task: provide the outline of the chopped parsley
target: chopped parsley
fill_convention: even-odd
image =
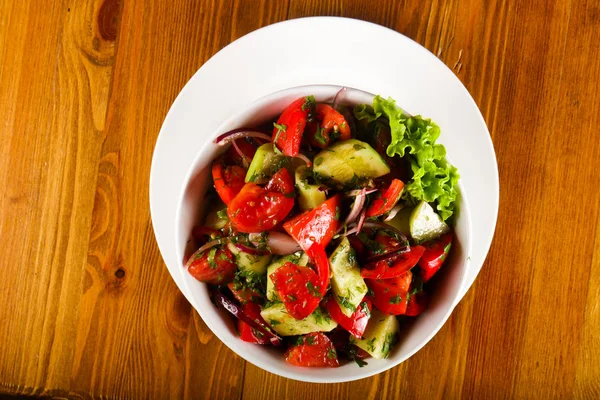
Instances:
[[[328,348],[327,357],[330,359],[335,359],[337,356],[335,349],[331,348],[329,350]]]
[[[402,301],[402,297],[400,295],[396,295],[396,296],[391,297],[389,301],[390,304],[398,304]]]
[[[388,358],[390,352],[397,340],[397,335],[394,333],[388,333],[385,338],[384,342],[382,346],[382,354],[383,358]]]
[[[314,343],[314,337],[310,335],[308,335],[303,338],[305,338],[304,343],[307,345],[313,345]]]
[[[368,351],[373,352],[375,351],[375,343],[376,337],[373,337],[373,338],[369,340],[366,342]]]
[[[218,268],[218,266],[215,260],[217,249],[214,247],[210,249],[207,257],[207,261],[209,265],[210,269],[214,269]]]
[[[354,312],[356,311],[356,307],[351,303],[347,297],[339,296],[338,297],[338,303],[345,308],[350,310]]]
[[[281,322],[277,320],[271,319],[270,318],[269,323],[272,327],[273,326],[279,325]]]
[[[317,166],[321,164],[323,160],[323,158],[322,157],[318,157],[314,160],[314,164]]]
[[[278,130],[282,132],[286,132],[287,127],[283,124],[273,123],[274,127],[278,129]]]

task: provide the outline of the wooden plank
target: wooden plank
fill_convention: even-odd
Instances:
[[[1,231],[4,253],[0,266],[5,276],[0,292],[0,317],[5,322],[0,329],[0,387],[2,391],[37,394],[60,395],[68,393],[83,278],[82,272],[91,223],[97,161],[102,140],[114,52],[113,25],[96,22],[104,16],[100,1],[83,1],[73,6],[65,2],[23,2],[2,3],[8,10],[3,14],[3,38],[2,87],[7,89],[8,103],[1,113],[3,120],[2,149],[2,175]]]

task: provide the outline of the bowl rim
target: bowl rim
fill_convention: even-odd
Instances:
[[[327,84],[313,84],[311,85],[300,85],[278,90],[260,97],[238,109],[234,114],[224,120],[214,131],[207,135],[207,139],[198,150],[186,173],[179,195],[174,226],[175,232],[175,248],[177,259],[180,265],[180,274],[184,275],[182,281],[189,296],[190,303],[214,335],[231,350],[246,361],[264,370],[280,376],[299,381],[315,383],[342,383],[366,378],[386,371],[404,362],[424,347],[439,331],[443,327],[462,298],[467,284],[469,272],[472,267],[470,256],[472,252],[472,223],[468,198],[465,188],[459,179],[460,200],[461,208],[467,210],[465,214],[468,234],[467,239],[465,265],[460,277],[460,282],[445,313],[433,329],[408,352],[397,360],[387,359],[386,363],[366,373],[360,373],[364,369],[357,369],[357,374],[342,379],[322,378],[318,377],[307,379],[303,374],[274,368],[260,360],[248,356],[238,345],[242,343],[239,339],[232,341],[219,335],[214,322],[203,313],[202,308],[195,305],[194,289],[188,284],[189,279],[184,261],[184,251],[179,244],[186,241],[181,235],[179,227],[181,223],[183,204],[187,190],[192,179],[197,166],[204,157],[205,153],[219,134],[228,130],[226,127],[231,125],[236,126],[235,121],[251,110],[263,108],[270,103],[292,93],[303,93],[307,95],[312,92],[311,88],[331,89],[334,94],[343,87],[339,85]],[[370,96],[374,96],[373,94],[360,89],[348,87],[349,90],[363,93]],[[307,369],[290,365],[290,370],[301,372]],[[313,368],[310,370],[322,370]],[[207,288],[207,284],[202,285]]]

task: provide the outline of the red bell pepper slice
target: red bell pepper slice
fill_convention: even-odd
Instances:
[[[393,179],[389,186],[386,190],[381,193],[381,196],[373,201],[367,210],[366,215],[368,217],[377,217],[389,212],[398,202],[403,191],[404,184],[401,180],[397,179]]]
[[[341,199],[341,195],[337,194],[313,209],[297,216],[284,223],[283,227],[298,243],[305,252],[314,243],[318,243],[324,248],[327,246],[333,237],[338,227],[339,210]]]
[[[418,245],[416,246],[412,246],[409,251],[390,258],[386,260],[376,262],[375,265],[369,264],[365,265],[365,267],[361,269],[361,275],[363,278],[376,279],[387,279],[396,277],[401,275],[413,268],[418,263],[425,251],[425,247]]]
[[[212,175],[214,186],[219,196],[225,204],[229,204],[233,199],[241,190],[245,183],[244,178],[245,180],[246,171],[241,167],[236,165],[228,166],[224,165],[222,156],[213,162],[212,167]]]
[[[261,332],[253,328],[249,325],[241,320],[237,319],[237,323],[239,335],[241,340],[251,343],[264,345],[270,343],[269,339]],[[260,313],[260,306],[255,303],[247,303],[242,305],[242,309],[247,315],[253,319],[257,319],[262,320]]]
[[[422,276],[425,283],[440,269],[446,258],[451,248],[453,236],[451,232],[448,232],[437,239],[424,244],[425,248],[423,255],[419,261],[419,266],[423,271]]]
[[[325,304],[326,308],[333,320],[357,338],[361,338],[367,326],[367,324],[371,314],[372,304],[370,300],[366,299],[361,302],[354,313],[349,317],[344,314],[337,303],[334,298],[329,298]]]
[[[299,152],[308,114],[314,108],[314,98],[310,97],[303,97],[296,100],[286,107],[280,116],[274,128],[272,138],[274,144],[283,154],[294,158]]]

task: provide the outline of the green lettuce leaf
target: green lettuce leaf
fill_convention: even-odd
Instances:
[[[435,143],[440,134],[440,127],[429,119],[425,119],[420,116],[411,117],[403,113],[392,98],[384,99],[379,96],[375,96],[372,107],[365,105],[356,106],[353,113],[358,120],[367,119],[368,123],[385,116],[389,123],[391,138],[391,142],[385,151],[390,158],[396,155],[402,157],[409,156],[413,177],[406,185],[406,192],[416,200],[423,200],[431,203],[435,202],[438,213],[444,220],[448,219],[454,212],[459,176],[457,169],[445,160],[446,151],[443,145]]]

